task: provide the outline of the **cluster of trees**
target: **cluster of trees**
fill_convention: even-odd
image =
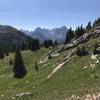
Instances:
[[[84,36],[85,31],[85,27],[84,29],[82,25],[80,26],[78,26],[75,31],[75,37],[76,39],[82,36],[83,34]]]
[[[24,65],[24,62],[20,51],[21,51],[19,47],[20,46],[17,46],[15,54],[15,58],[13,62],[10,58],[10,63],[8,64],[13,65],[13,70],[15,79],[16,78],[23,78],[27,73],[27,71]],[[37,62],[38,61],[35,61],[34,66],[35,66],[35,70],[38,71],[39,69]]]
[[[15,53],[16,51],[17,44],[21,50],[29,50],[33,51],[41,49],[40,48],[40,44],[38,39],[34,39],[30,37],[30,39],[29,37],[27,42],[22,42],[18,44],[19,43],[14,44],[10,46],[4,45],[6,46],[2,46],[1,44],[0,49],[0,59],[3,59],[4,57],[9,55],[9,53]]]
[[[91,21],[89,22],[88,23],[86,27],[86,32],[89,32],[91,30],[92,26]]]
[[[44,47],[47,48],[52,47],[50,46],[55,47],[57,44],[58,46],[57,39],[54,43],[52,40],[45,40],[43,44]]]
[[[10,49],[7,47],[0,47],[0,59],[3,59],[4,57],[9,55]]]
[[[71,27],[66,34],[65,44],[69,43],[73,38],[76,39],[77,39],[83,35],[85,35],[83,34],[90,31],[92,27],[95,27],[100,26],[100,18],[96,19],[93,23],[92,25],[91,21],[89,22],[88,23],[85,28],[84,26],[83,28],[83,25],[79,26],[74,30],[73,31]]]
[[[90,31],[92,27],[95,27],[100,26],[100,18],[96,19],[93,23],[93,25],[90,20],[87,25],[85,26],[87,27],[83,27],[83,25],[79,26],[74,30],[73,31],[71,27],[66,34],[65,44],[69,43],[73,38],[76,39],[77,39],[83,35],[85,35],[83,34]]]
[[[97,18],[93,23],[93,27],[100,26],[100,18]]]
[[[73,31],[71,27],[66,34],[65,43],[66,44],[70,42],[72,42],[70,41],[74,38],[77,39],[82,36],[85,32],[85,27],[84,29],[82,25],[80,26],[79,26],[74,30]]]
[[[29,41],[27,48],[27,49],[33,51],[41,49],[40,48],[40,44],[38,39],[34,39],[30,38]]]

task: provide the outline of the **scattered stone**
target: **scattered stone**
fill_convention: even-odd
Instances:
[[[94,77],[94,74],[91,74],[91,77]]]
[[[33,89],[37,88],[35,87],[34,85]]]
[[[11,78],[14,76],[10,75],[8,76]]]
[[[87,94],[86,97],[86,99],[84,100],[92,100],[92,98],[91,94]]]
[[[68,100],[77,100],[77,99],[76,95],[72,95],[70,99]]]
[[[93,70],[96,66],[96,64],[93,64],[92,67]]]
[[[50,55],[53,57],[55,57],[59,56],[59,53],[55,54]]]
[[[24,93],[20,93],[15,96],[17,98],[19,98],[25,96],[32,96],[32,93],[28,92],[22,92]]]
[[[96,94],[87,94],[81,97],[76,95],[72,95],[69,99],[64,99],[67,100],[100,100],[100,93]]]
[[[98,61],[97,59],[96,64],[99,64],[99,60]]]
[[[1,94],[1,97],[4,97],[4,94]]]
[[[97,96],[97,100],[100,100],[100,92]]]
[[[5,76],[5,75],[1,75],[0,78],[6,77]]]
[[[12,99],[15,99],[15,97],[12,97]]]
[[[77,100],[80,100],[80,98],[81,97],[77,96]]]
[[[96,94],[95,96],[93,93],[92,98],[92,100],[97,100]]]
[[[92,60],[97,60],[97,55],[92,54],[91,57]]]
[[[39,64],[42,64],[48,61],[48,58],[45,59],[40,61]]]
[[[88,67],[89,66],[84,66],[83,70],[84,69],[87,69]]]
[[[29,82],[30,81],[26,81],[27,85]]]
[[[94,64],[90,64],[91,69],[93,65]]]

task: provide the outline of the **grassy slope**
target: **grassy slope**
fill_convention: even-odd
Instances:
[[[85,65],[89,65],[89,62],[91,62],[90,56],[87,56],[80,58],[76,56],[67,64],[59,71],[54,74],[50,79],[46,80],[46,78],[53,69],[54,68],[53,65],[56,64],[59,59],[63,57],[66,52],[66,51],[60,54],[60,56],[52,59],[45,63],[48,65],[46,66],[43,68],[42,68],[44,64],[37,65],[41,68],[37,74],[36,70],[35,72],[34,65],[34,61],[41,59],[48,51],[47,49],[42,49],[33,53],[29,51],[23,51],[22,54],[25,64],[26,67],[28,72],[26,76],[22,79],[13,79],[15,78],[8,76],[12,74],[13,76],[12,70],[12,66],[9,66],[9,59],[12,58],[13,58],[13,54],[9,54],[11,55],[0,61],[0,95],[4,94],[4,97],[0,96],[0,100],[9,100],[18,93],[25,92],[30,92],[34,95],[31,97],[17,98],[17,100],[64,100],[68,97],[72,95],[72,94],[83,95],[86,93],[86,89],[88,93],[100,91],[100,78],[99,76],[96,80],[94,77],[91,77],[91,73],[94,71],[89,68],[84,70],[82,69]],[[96,70],[96,75],[100,76],[100,66],[98,66]],[[88,44],[95,42],[95,40],[90,40],[93,41]],[[29,83],[26,83],[26,81],[29,81]],[[99,37],[98,40],[100,39]],[[87,45],[86,43],[85,45]]]

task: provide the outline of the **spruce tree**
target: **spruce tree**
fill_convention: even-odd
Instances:
[[[91,21],[89,22],[88,23],[86,27],[86,30],[87,32],[91,29],[92,25],[91,26]]]
[[[55,46],[58,45],[57,40],[55,40],[54,44]]]
[[[9,65],[12,65],[13,63],[12,59],[9,60]]]
[[[45,40],[43,44],[45,48],[49,48],[49,44],[47,40]]]
[[[13,67],[14,77],[17,78],[21,78],[25,76],[27,72],[24,66],[24,64],[20,51],[19,47],[17,47],[16,50],[14,63]]]
[[[52,40],[48,40],[48,44],[49,46],[53,46],[53,41]]]
[[[5,55],[8,56],[10,52],[10,49],[7,47],[5,47],[4,50]]]
[[[3,59],[5,57],[3,48],[0,48],[0,59]]]
[[[74,37],[74,32],[71,27],[66,34],[65,44],[69,43]]]
[[[39,69],[36,61],[35,63],[35,70],[38,71]]]
[[[14,54],[16,50],[16,45],[14,43],[12,46],[12,50],[11,50]]]
[[[95,20],[93,24],[93,27],[97,27],[100,26],[100,18],[99,18]]]

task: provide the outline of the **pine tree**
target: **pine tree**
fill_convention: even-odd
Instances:
[[[27,48],[25,43],[23,41],[21,44],[21,50],[25,50]]]
[[[49,46],[53,46],[53,41],[52,40],[48,40],[48,44]]]
[[[49,48],[49,44],[47,40],[45,40],[43,44],[43,45],[45,48]]]
[[[5,57],[3,48],[0,48],[0,59],[3,59]]]
[[[100,26],[100,18],[99,18],[95,20],[93,24],[93,28],[94,27]]]
[[[99,48],[98,43],[95,43],[93,50],[93,54],[96,55],[94,54],[99,54],[100,52],[100,51],[97,50],[98,46]]]
[[[13,67],[14,77],[17,78],[21,78],[25,76],[27,72],[24,66],[24,64],[20,51],[19,47],[17,47],[15,55],[15,58]]]
[[[9,64],[10,65],[14,64],[13,63],[12,59],[10,59]]]
[[[39,69],[36,61],[35,63],[35,70],[38,71]]]
[[[10,52],[10,51],[9,47],[5,47],[4,50],[5,55],[8,56]]]
[[[88,23],[86,27],[86,30],[87,32],[91,29],[92,25],[91,26],[91,21],[89,22]]]
[[[74,32],[71,27],[66,34],[65,44],[69,43],[74,37]]]
[[[11,52],[15,53],[16,49],[16,45],[14,44],[13,43]]]
[[[54,44],[55,46],[58,45],[57,40],[55,40]]]

